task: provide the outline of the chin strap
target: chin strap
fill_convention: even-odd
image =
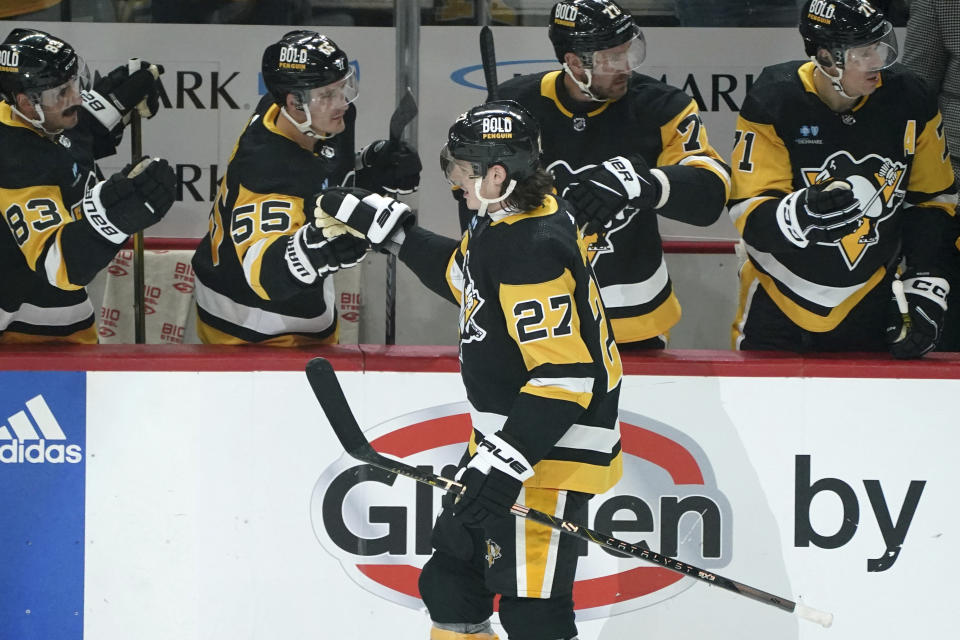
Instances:
[[[474,184],[474,192],[481,204],[476,214],[479,218],[483,216],[487,213],[488,205],[498,203],[504,201],[513,191],[517,183],[515,179],[511,179],[502,195],[497,198],[491,199],[484,198],[480,194],[483,177],[476,177]]]
[[[576,77],[565,61],[562,65],[562,68],[573,81],[580,90],[592,100],[598,102],[606,102],[606,100],[595,95],[590,89],[590,85],[592,81],[592,71],[589,67],[584,67],[584,71],[586,75],[586,83],[580,81]]]
[[[27,116],[20,111],[11,103],[11,110],[18,116],[36,128],[51,136],[58,135],[64,131],[63,128],[52,131],[48,129],[44,126],[45,120],[44,112],[39,103],[34,102],[35,109],[39,116],[39,119],[34,119]]]
[[[306,120],[302,123],[295,120],[287,111],[285,106],[281,106],[281,113],[299,132],[307,136],[321,140],[326,140],[332,138],[335,134],[326,134],[316,131],[312,126],[312,117],[309,109],[304,109]]]
[[[839,93],[842,97],[853,100],[857,99],[862,96],[852,96],[847,94],[844,90],[842,84],[843,73],[844,71],[842,67],[837,66],[838,76],[833,76],[825,71],[824,67],[818,62],[815,56],[811,56],[811,59],[814,63],[816,67],[831,83],[833,89]]]

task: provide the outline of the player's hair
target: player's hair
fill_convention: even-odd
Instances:
[[[541,167],[537,167],[530,175],[519,181],[509,196],[505,199],[504,204],[508,208],[526,212],[536,209],[542,205],[546,196],[554,192],[554,180],[552,174]]]

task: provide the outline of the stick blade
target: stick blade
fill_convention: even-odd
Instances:
[[[352,455],[366,451],[370,447],[345,397],[333,366],[325,358],[317,357],[307,363],[305,371],[308,381],[323,411],[346,452]]]
[[[403,130],[416,116],[418,112],[418,107],[410,87],[406,87],[406,90],[398,103],[390,119],[389,128],[389,135],[391,142],[398,143],[403,134]]]

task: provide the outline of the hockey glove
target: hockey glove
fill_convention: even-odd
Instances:
[[[400,233],[406,225],[413,224],[415,216],[408,206],[392,198],[373,193],[364,189],[335,187],[318,193],[314,199],[313,217],[318,221],[318,227],[325,228],[333,223],[321,222],[326,218],[332,218],[367,238],[377,250],[389,243],[400,243]]]
[[[476,453],[456,477],[464,486],[464,491],[451,506],[452,514],[468,526],[480,526],[489,518],[507,516],[518,497],[524,481],[534,475],[531,465],[526,458],[505,436],[501,430],[478,443]]]
[[[140,60],[138,69],[131,74],[127,65],[118,66],[106,76],[97,78],[92,90],[83,92],[84,107],[107,129],[112,130],[122,122],[125,125],[129,123],[132,110],[137,107],[142,116],[150,118],[156,114],[159,108],[159,77],[164,71],[162,66]]]
[[[359,153],[358,185],[395,197],[413,193],[418,189],[422,167],[421,161],[416,150],[405,142],[401,141],[395,145],[386,140],[377,140],[364,147]]]
[[[899,359],[912,359],[921,357],[935,348],[942,332],[944,316],[947,308],[946,298],[949,291],[949,285],[946,279],[925,272],[908,270],[899,281],[894,282],[894,294],[888,307],[888,317],[886,325],[886,335],[891,355]],[[897,292],[898,282],[902,283],[903,296],[899,301]]]
[[[83,200],[84,215],[93,228],[102,236],[115,244],[122,244],[128,236],[154,224],[163,218],[174,202],[176,194],[176,178],[173,170],[165,159],[145,158],[133,167],[129,165],[120,172],[94,186]]]
[[[598,232],[628,204],[642,211],[654,209],[660,202],[663,188],[661,181],[651,173],[645,161],[637,154],[626,157],[618,156],[610,159],[586,172],[581,181],[571,186],[564,196],[574,207],[578,226],[582,227],[586,235]]]
[[[777,222],[785,238],[790,242],[800,248],[804,248],[812,242],[830,244],[839,242],[842,238],[852,233],[860,226],[863,213],[859,200],[855,196],[849,183],[839,180],[834,180],[816,184],[794,192],[783,198],[777,208]]]
[[[322,278],[340,269],[354,266],[363,260],[369,245],[367,241],[348,234],[342,234],[331,239],[326,238],[322,230],[311,224],[307,224],[300,227],[288,240],[285,258],[289,271],[297,281],[305,285],[310,285]]]

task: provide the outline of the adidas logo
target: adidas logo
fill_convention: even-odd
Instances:
[[[8,418],[7,425],[0,424],[0,463],[79,463],[82,459],[82,450],[79,444],[53,443],[66,440],[66,435],[41,394],[26,402],[26,410],[18,412]],[[31,444],[25,444],[29,441],[37,441]],[[28,412],[33,421],[28,418]]]

